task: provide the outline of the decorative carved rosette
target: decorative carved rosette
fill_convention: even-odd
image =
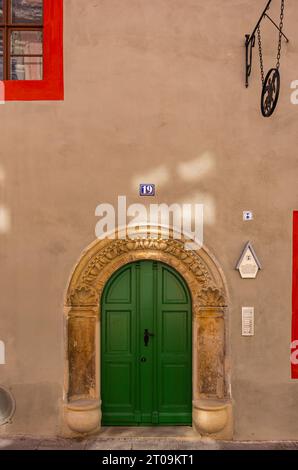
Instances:
[[[77,306],[92,306],[97,304],[98,300],[98,294],[94,288],[85,284],[82,285],[80,285],[71,291],[68,297],[68,305],[70,305],[74,307]]]
[[[204,288],[199,292],[198,297],[198,302],[201,308],[222,308],[226,307],[227,302],[224,294],[222,290],[212,286],[207,286],[209,287]]]

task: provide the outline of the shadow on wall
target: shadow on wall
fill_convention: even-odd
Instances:
[[[215,169],[215,157],[210,151],[205,151],[197,158],[184,162],[179,163],[174,171],[170,169],[167,165],[162,165],[152,170],[133,176],[131,184],[134,191],[141,183],[155,184],[159,188],[166,190],[167,185],[171,185],[175,176],[175,180],[179,179],[181,183],[184,183],[187,189],[187,185],[199,182],[208,175]],[[216,210],[214,197],[205,192],[193,191],[174,202],[181,204],[204,204],[204,223],[208,225],[214,225],[216,218]]]

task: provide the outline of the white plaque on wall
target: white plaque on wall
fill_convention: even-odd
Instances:
[[[0,341],[0,365],[6,364],[5,363],[5,346],[3,341]]]
[[[257,275],[260,268],[261,270],[261,265],[256,254],[254,249],[251,243],[248,241],[243,250],[240,258],[235,268],[238,269],[240,274],[242,278],[247,279],[254,279]]]
[[[254,307],[242,307],[242,336],[254,336]]]

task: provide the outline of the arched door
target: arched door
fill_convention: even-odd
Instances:
[[[192,339],[191,334],[192,322],[190,294],[184,280],[174,269],[160,262],[145,260],[126,265],[113,274],[106,286],[102,297],[101,362],[102,425],[190,425],[192,421]]]

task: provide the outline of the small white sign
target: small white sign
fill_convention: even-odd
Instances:
[[[0,365],[4,365],[5,363],[5,346],[3,341],[0,341]]]
[[[249,241],[245,246],[243,250],[240,258],[235,268],[238,269],[240,274],[243,279],[255,279],[257,275],[259,270],[261,269],[261,265],[256,254],[252,245]]]
[[[249,221],[253,220],[253,212],[251,211],[243,211],[243,220],[245,221]]]
[[[242,336],[254,336],[254,307],[242,307]]]

